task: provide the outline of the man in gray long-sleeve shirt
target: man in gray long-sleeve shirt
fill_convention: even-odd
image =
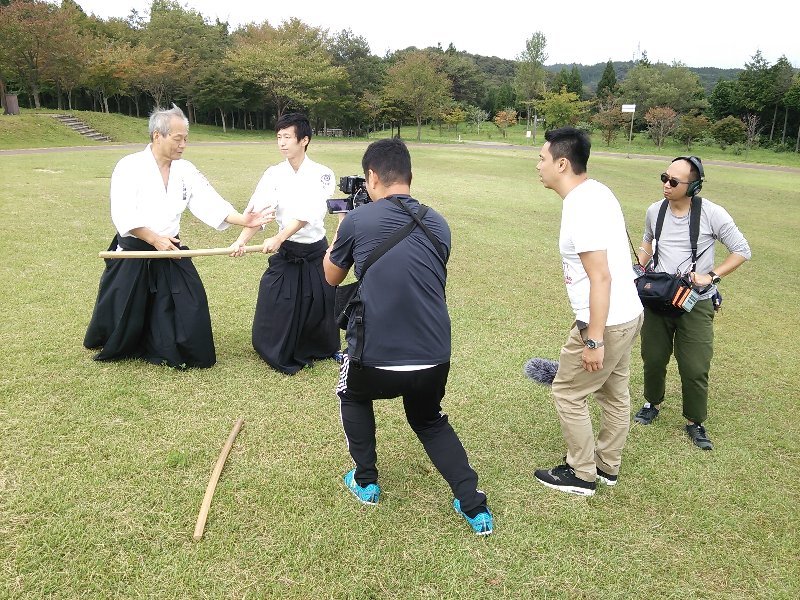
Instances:
[[[645,402],[633,421],[647,425],[657,417],[665,394],[666,368],[674,350],[682,385],[683,415],[687,419],[686,431],[693,444],[702,449],[711,450],[713,446],[702,424],[707,416],[708,378],[713,350],[713,320],[716,307],[714,301],[720,281],[752,257],[749,245],[726,210],[702,197],[699,237],[697,243],[697,261],[693,269],[689,227],[692,197],[699,194],[704,176],[702,163],[699,158],[693,156],[675,158],[662,176],[664,198],[668,203],[661,232],[654,245],[656,221],[663,201],[654,202],[647,210],[644,235],[638,258],[641,265],[648,263],[656,247],[658,259],[655,271],[688,274],[697,288],[703,292],[691,311],[678,316],[662,314],[647,308],[641,334],[641,353],[643,361]],[[716,267],[714,260],[714,247],[717,239],[729,250],[729,255]]]

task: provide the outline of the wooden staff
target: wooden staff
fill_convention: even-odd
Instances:
[[[195,527],[193,537],[193,541],[199,541],[203,538],[204,529],[214,492],[222,470],[235,439],[243,425],[243,419],[241,416],[235,423],[233,428],[217,460],[205,493]]]
[[[145,258],[149,259],[154,258],[168,258],[173,259],[177,258],[190,257],[222,255],[229,255],[232,251],[230,247],[224,248],[214,248],[168,251],[102,251],[98,253],[99,258],[106,259],[125,259],[134,258],[138,259]],[[259,252],[263,250],[263,245],[250,245],[241,248],[245,253],[250,252]]]

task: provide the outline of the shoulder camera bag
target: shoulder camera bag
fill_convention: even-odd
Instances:
[[[691,293],[693,285],[688,276],[647,270],[635,280],[638,294],[643,305],[657,312],[676,317],[684,314],[683,303]],[[689,229],[692,260],[691,270],[694,271],[698,257],[697,249],[702,201],[701,196],[694,196],[692,199]],[[654,234],[655,246],[653,254],[653,269],[658,265],[658,243],[669,202],[665,198],[659,210]]]

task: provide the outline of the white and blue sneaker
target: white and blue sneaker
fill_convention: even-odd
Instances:
[[[488,508],[474,517],[470,517],[462,511],[459,499],[454,499],[453,506],[456,512],[465,518],[465,519],[476,535],[482,536],[491,534],[493,530],[493,517]]]
[[[376,483],[371,483],[364,487],[358,485],[355,479],[355,468],[344,475],[343,480],[346,487],[361,503],[375,506],[378,502],[380,494],[380,486]]]

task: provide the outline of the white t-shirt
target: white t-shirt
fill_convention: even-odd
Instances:
[[[267,169],[261,178],[251,198],[246,211],[251,210],[258,212],[268,207],[276,209],[276,221],[281,232],[291,220],[306,221],[306,225],[288,239],[300,243],[312,243],[323,239],[326,234],[324,222],[327,211],[326,199],[331,198],[335,190],[334,174],[332,170],[305,157],[296,173],[288,159]]]
[[[623,216],[619,202],[608,187],[592,179],[587,179],[572,190],[563,200],[562,217],[559,243],[565,282],[570,302],[577,321],[589,322],[590,281],[578,254],[586,252],[606,249],[611,281],[609,312],[606,326],[621,324],[635,319],[643,310],[634,282],[633,259],[630,250]]]
[[[225,220],[235,209],[217,193],[208,181],[191,162],[182,159],[172,161],[166,189],[150,144],[144,150],[124,157],[118,162],[112,174],[110,195],[112,220],[120,236],[131,237],[130,230],[145,226],[160,236],[174,237],[179,233],[181,213],[187,208],[201,221],[220,231],[230,226]]]

